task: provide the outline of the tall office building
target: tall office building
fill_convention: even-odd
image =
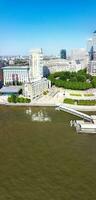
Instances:
[[[96,31],[94,31],[91,39],[88,39],[87,48],[89,55],[89,59],[92,60],[96,60]]]
[[[96,31],[94,31],[91,39],[88,40],[87,47],[89,55],[88,71],[91,75],[96,75]]]
[[[37,50],[33,50],[29,53],[31,54],[29,57],[29,65],[30,69],[29,74],[30,81],[34,80],[35,79],[39,79],[43,77],[43,54],[42,49],[35,49]]]
[[[90,52],[92,45],[92,38],[89,38],[87,42],[87,51]]]
[[[62,49],[60,53],[61,60],[62,59],[66,59],[67,58],[66,53],[66,49]]]

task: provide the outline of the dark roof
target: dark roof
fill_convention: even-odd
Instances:
[[[19,86],[7,86],[9,87],[5,86],[7,87],[2,87],[0,90],[1,93],[7,93],[5,94],[10,93],[18,93],[20,91],[21,87]]]

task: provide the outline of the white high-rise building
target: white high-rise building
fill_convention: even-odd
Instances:
[[[35,49],[37,50],[33,50],[29,53],[31,54],[29,57],[29,65],[30,69],[29,74],[30,82],[32,82],[32,80],[37,79],[41,79],[43,76],[43,54],[42,49]]]
[[[51,86],[51,82],[45,78],[43,78],[43,54],[42,49],[35,49],[37,50],[33,50],[30,52],[31,54],[29,58],[29,82],[24,84],[23,93],[24,91],[24,96],[29,97],[32,99],[33,99],[42,95],[44,91],[47,91]]]

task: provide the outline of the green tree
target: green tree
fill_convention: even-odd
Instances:
[[[92,81],[92,85],[95,89],[96,87],[96,77],[93,77]]]

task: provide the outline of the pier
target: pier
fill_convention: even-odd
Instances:
[[[84,113],[82,113],[78,111],[67,107],[63,104],[61,104],[58,108],[59,110],[64,111],[73,115],[77,116],[81,118],[83,118],[83,120],[85,120],[89,122],[94,123],[94,121],[92,117],[93,116],[90,116]]]

